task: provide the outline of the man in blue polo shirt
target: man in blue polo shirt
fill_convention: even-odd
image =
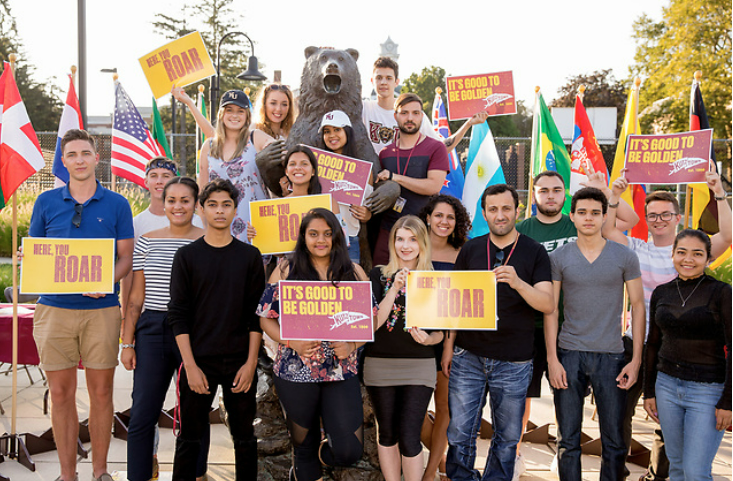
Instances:
[[[81,358],[84,365],[90,401],[89,426],[92,448],[93,481],[113,481],[107,470],[107,455],[110,442],[113,413],[113,378],[118,356],[118,342],[121,320],[118,296],[95,293],[86,293],[79,295],[44,295],[39,299],[34,316],[34,336],[38,349],[42,368],[46,373],[53,406],[51,420],[60,463],[60,475],[56,481],[78,480],[76,473],[76,450],[78,434],[78,415],[76,405],[77,368]],[[42,193],[35,202],[29,232],[30,237],[83,238],[113,238],[116,242],[115,284],[131,270],[134,232],[130,206],[125,198],[101,186],[95,177],[95,169],[99,161],[95,141],[86,131],[73,129],[67,132],[61,140],[62,160],[70,175],[69,183],[65,186]]]

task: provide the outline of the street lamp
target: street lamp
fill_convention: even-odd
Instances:
[[[216,75],[213,79],[210,90],[210,100],[211,110],[215,109],[218,102],[220,86],[220,48],[225,39],[231,36],[238,35],[244,35],[249,41],[251,49],[251,54],[248,59],[248,67],[246,71],[238,75],[237,78],[242,80],[257,81],[265,80],[267,77],[258,70],[258,61],[254,54],[254,49],[253,42],[246,33],[236,31],[230,32],[224,35],[219,42],[217,48],[217,56]]]

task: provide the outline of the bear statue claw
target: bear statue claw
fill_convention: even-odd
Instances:
[[[401,191],[400,185],[396,181],[387,180],[379,183],[375,188],[374,192],[365,200],[365,204],[373,214],[378,214],[392,208],[400,195]]]
[[[280,197],[282,189],[279,183],[281,178],[285,175],[285,170],[283,166],[283,162],[286,152],[284,140],[276,140],[256,154],[255,161],[264,183],[267,188],[276,195]]]

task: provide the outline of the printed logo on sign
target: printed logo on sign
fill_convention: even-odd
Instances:
[[[486,103],[484,108],[488,108],[491,106],[502,102],[509,99],[513,98],[513,96],[509,94],[503,93],[496,93],[490,95],[483,99]]]
[[[363,321],[370,317],[359,312],[341,311],[328,318],[334,321],[330,329],[331,331],[343,325],[349,325]]]
[[[363,189],[360,186],[352,182],[347,181],[343,180],[337,180],[332,182],[331,192],[342,191],[358,191]]]
[[[672,175],[680,171],[689,169],[697,165],[709,163],[708,159],[689,157],[685,157],[674,162],[670,164],[671,169],[668,175]]]

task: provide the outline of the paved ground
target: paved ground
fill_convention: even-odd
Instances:
[[[43,414],[43,396],[45,389],[38,370],[32,366],[30,371],[35,383],[31,384],[25,372],[21,370],[18,374],[18,387],[17,427],[20,433],[32,433],[38,435],[50,427],[50,417]],[[221,424],[213,426],[208,477],[213,481],[233,480],[233,458],[232,445],[226,428]],[[0,466],[0,475],[16,481],[54,480],[58,475],[58,464],[55,450],[33,456],[37,471],[31,472],[15,461],[7,459]],[[526,481],[546,480],[557,481],[558,477],[549,470],[554,451],[554,445],[524,443],[521,450],[527,461],[527,471],[521,480]],[[731,481],[731,432],[726,434],[713,466],[714,481]],[[172,466],[174,438],[170,429],[161,429],[159,456],[161,464],[161,480],[169,480]],[[132,383],[132,375],[120,367],[116,372],[115,409],[121,411],[129,408]],[[0,432],[9,432],[11,427],[11,375],[0,375],[0,401],[6,413],[0,417]],[[550,389],[545,389],[546,396],[534,401],[530,420],[539,426],[554,421]],[[108,459],[110,471],[118,471],[116,479],[125,480],[126,442],[113,438]],[[634,439],[648,448],[651,444],[654,424],[645,418],[640,406],[634,419]],[[597,481],[600,464],[599,456],[583,455],[582,461],[584,479]],[[81,419],[86,419],[88,410],[88,400],[82,371],[80,371],[78,405]],[[593,438],[599,437],[597,423],[591,419],[594,407],[587,402],[584,432]],[[81,459],[78,469],[81,481],[91,480],[91,465],[89,459]],[[483,455],[476,463],[480,466],[484,466],[488,442],[481,440],[478,451]],[[628,464],[632,474],[629,480],[636,481],[643,472],[643,468],[634,464]],[[165,407],[172,407],[174,403],[174,391],[170,389]],[[552,426],[549,433],[554,434],[556,430]],[[485,418],[490,419],[487,410]]]

